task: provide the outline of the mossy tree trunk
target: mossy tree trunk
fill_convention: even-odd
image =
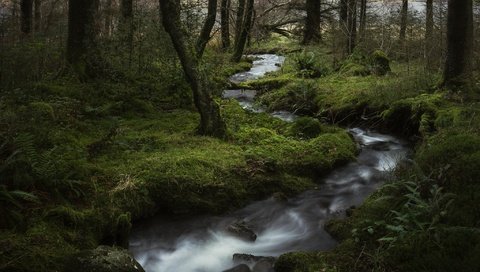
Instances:
[[[348,33],[348,37],[347,48],[348,54],[352,54],[356,46],[357,24],[357,0],[348,0],[348,9],[347,7],[348,12],[347,21]]]
[[[21,14],[21,29],[22,33],[26,35],[30,34],[32,30],[33,16],[33,0],[21,0],[20,4]]]
[[[40,32],[42,26],[41,22],[42,18],[42,14],[41,9],[42,1],[40,0],[34,0],[34,29],[36,33]]]
[[[98,67],[94,63],[98,61],[97,47],[97,30],[95,24],[98,11],[99,1],[97,0],[69,0],[68,27],[67,50],[67,60],[73,69],[82,80],[94,77],[98,74]]]
[[[468,88],[472,80],[472,68],[473,46],[473,15],[472,0],[448,0],[448,7],[447,30],[447,56],[444,71],[444,75],[443,86],[458,91]]]
[[[230,13],[230,9],[231,1],[229,0],[221,0],[221,36],[222,48],[227,50],[230,46],[230,25],[229,21]]]
[[[340,0],[339,5],[339,18],[340,28],[342,39],[342,43],[341,41],[342,47],[342,57],[343,59],[347,57],[348,55],[348,41],[349,37],[348,28],[348,21],[347,23],[348,17],[348,0]]]
[[[432,69],[432,61],[433,39],[433,29],[434,25],[433,10],[433,0],[427,0],[426,3],[426,22],[425,43],[425,51],[424,55],[426,60],[426,68],[428,69]]]
[[[405,43],[406,35],[407,24],[408,18],[408,0],[402,0],[402,7],[400,13],[400,21],[401,19],[400,26],[400,32],[399,37],[400,45],[403,47]]]
[[[365,41],[367,16],[367,0],[360,0],[360,9],[359,36],[360,42],[364,42]]]
[[[199,36],[197,40],[196,47],[196,51],[198,58],[202,58],[201,57],[210,38],[210,34],[213,27],[215,23],[217,11],[217,0],[209,0],[208,3],[208,10],[206,19],[203,25]]]
[[[316,43],[321,40],[320,23],[321,25],[321,0],[306,0],[306,16],[304,30],[303,44],[307,44]]]
[[[180,0],[159,0],[160,4],[160,8],[163,26],[165,30],[171,38],[174,47],[181,63],[186,79],[190,86],[193,92],[194,103],[200,115],[200,124],[198,128],[198,134],[222,138],[226,137],[226,126],[220,114],[220,110],[218,104],[212,99],[211,94],[207,86],[207,79],[202,77],[199,71],[199,60],[195,48],[189,46],[184,35],[181,28],[180,13]]]
[[[130,67],[132,62],[134,45],[133,42],[134,29],[133,20],[133,0],[121,0],[120,5],[120,18],[119,22],[120,34],[122,38],[123,36],[123,41],[126,45],[128,50],[128,66]]]
[[[246,0],[238,0],[238,5],[236,13],[235,30],[235,34],[234,47],[236,48],[240,38],[242,31],[244,15],[245,15],[245,8]]]
[[[232,56],[232,61],[237,62],[241,60],[247,40],[250,31],[252,27],[252,20],[254,9],[254,0],[247,0],[247,4],[244,17],[242,26],[240,36],[237,43],[235,45],[234,52]]]

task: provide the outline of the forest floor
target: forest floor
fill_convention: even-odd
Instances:
[[[480,109],[478,103],[461,101],[447,92],[435,89],[439,74],[427,72],[417,64],[391,63],[392,71],[384,76],[372,75],[368,56],[351,59],[335,70],[328,65],[331,57],[325,50],[307,48],[306,51],[287,54],[287,61],[281,70],[259,80],[243,83],[241,87],[258,89],[261,94],[258,101],[270,110],[288,110],[306,116],[293,123],[286,123],[269,115],[245,112],[236,101],[218,101],[229,130],[229,137],[225,140],[196,136],[195,131],[199,116],[193,108],[188,90],[179,82],[167,85],[142,78],[120,83],[100,81],[87,84],[64,78],[41,82],[3,93],[0,101],[1,123],[0,153],[3,165],[0,169],[2,207],[0,211],[4,218],[0,232],[0,271],[61,271],[67,257],[81,250],[95,248],[98,244],[125,245],[132,221],[160,212],[175,215],[225,212],[242,206],[253,200],[279,193],[293,195],[314,186],[318,177],[355,158],[356,145],[344,129],[337,127],[353,124],[402,134],[417,144],[413,163],[398,170],[395,177],[372,196],[347,219],[334,221],[327,227],[342,243],[332,252],[291,253],[281,256],[276,266],[276,271],[353,271],[393,271],[462,271],[479,269],[480,241],[480,185],[478,181],[480,165]],[[222,89],[228,76],[249,67],[249,62],[236,65],[218,65],[215,81],[216,89]]]

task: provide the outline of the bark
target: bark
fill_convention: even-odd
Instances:
[[[340,30],[343,37],[342,40],[342,58],[345,58],[348,54],[349,29],[348,26],[348,0],[340,0],[339,13]]]
[[[21,0],[20,4],[21,12],[21,30],[23,34],[30,34],[32,30],[33,16],[33,0]]]
[[[42,18],[41,6],[42,2],[41,0],[34,0],[34,28],[35,32],[39,32],[40,31],[42,26],[41,22]]]
[[[305,21],[305,27],[304,31],[303,44],[307,44],[319,42],[321,39],[320,27],[321,21],[321,0],[306,0],[306,13],[307,13]]]
[[[162,21],[164,29],[169,35],[180,61],[187,81],[192,89],[193,95],[194,103],[200,115],[200,124],[198,128],[198,133],[202,135],[212,136],[222,138],[226,137],[226,126],[220,115],[219,106],[212,98],[206,83],[206,79],[202,77],[198,70],[199,66],[199,62],[195,50],[188,45],[181,28],[180,13],[180,0],[159,0]]]
[[[400,14],[401,18],[400,26],[400,30],[399,39],[402,46],[403,47],[406,38],[406,34],[408,15],[408,0],[402,0],[402,6]]]
[[[210,39],[210,34],[213,27],[215,23],[217,11],[217,0],[209,0],[208,3],[208,10],[207,17],[204,23],[196,44],[196,52],[199,58],[202,56],[204,51],[207,44]]]
[[[447,57],[445,65],[443,86],[452,89],[459,88],[458,91],[470,84],[472,79],[473,36],[473,17],[472,0],[449,0],[448,3],[447,30]]]
[[[362,42],[365,41],[366,30],[367,12],[367,0],[360,0],[360,14],[359,33],[359,37]]]
[[[243,24],[242,24],[240,36],[238,40],[238,43],[235,44],[235,49],[232,57],[232,61],[237,62],[239,62],[242,56],[249,33],[252,27],[252,20],[254,8],[254,0],[248,0],[245,12],[245,16],[243,20]]]
[[[67,60],[76,73],[83,79],[96,76],[98,71],[95,62],[98,61],[96,51],[96,42],[97,30],[95,26],[99,2],[98,0],[69,0],[67,51]]]
[[[121,34],[120,34],[123,39],[123,41],[127,46],[129,54],[129,58],[128,65],[131,66],[133,51],[133,37],[134,33],[133,18],[133,0],[121,0],[120,5],[120,19],[119,26]]]
[[[432,60],[433,40],[433,29],[434,25],[433,12],[433,0],[427,0],[426,3],[426,22],[425,43],[425,54],[427,69],[431,69]]]
[[[230,47],[230,26],[229,22],[230,14],[230,7],[231,1],[229,0],[221,0],[221,35],[222,49],[226,49]]]
[[[357,0],[348,0],[348,13],[347,20],[348,34],[347,53],[352,54],[356,45],[357,25]]]
[[[235,29],[235,34],[234,47],[236,48],[240,38],[242,31],[243,22],[245,11],[245,6],[246,0],[238,0],[238,4],[236,16]]]
[[[104,25],[105,31],[104,29],[105,33],[106,36],[110,36],[112,31],[113,25],[113,0],[106,0],[105,5],[105,27]]]

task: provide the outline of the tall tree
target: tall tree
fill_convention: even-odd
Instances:
[[[230,16],[230,7],[231,1],[229,0],[221,0],[221,35],[222,49],[226,49],[230,47],[230,24],[229,20]]]
[[[321,40],[320,26],[321,22],[321,0],[306,0],[306,16],[304,30],[303,44],[315,43]]]
[[[404,45],[406,37],[406,33],[408,17],[408,0],[402,0],[402,7],[400,13],[400,21],[401,19],[400,26],[400,30],[399,39],[402,46]]]
[[[339,19],[341,34],[343,35],[344,39],[342,39],[342,58],[345,58],[348,54],[349,27],[348,26],[348,0],[340,0],[339,7]]]
[[[199,70],[199,59],[195,49],[187,41],[181,27],[180,12],[180,0],[159,0],[162,21],[164,29],[169,35],[182,66],[186,79],[190,86],[193,93],[194,103],[200,115],[200,123],[198,129],[199,134],[222,138],[226,136],[226,126],[220,114],[220,110],[218,104],[212,99],[208,84],[208,79],[203,77]]]
[[[110,36],[112,31],[113,25],[113,4],[113,0],[107,0],[105,1],[104,14],[104,19],[105,17],[104,25],[105,23],[104,28],[105,34],[106,36]]]
[[[239,62],[243,53],[247,39],[248,36],[252,27],[252,20],[254,9],[254,0],[247,0],[247,4],[244,17],[242,26],[240,36],[237,43],[235,45],[234,52],[232,56],[232,61],[237,62]]]
[[[32,30],[33,14],[33,0],[21,0],[20,4],[21,12],[21,29],[22,33],[26,34],[30,34]]]
[[[434,25],[433,10],[433,0],[427,0],[426,3],[426,22],[425,43],[425,50],[424,57],[425,55],[427,69],[431,69],[432,60],[433,40],[433,29]]]
[[[98,70],[96,64],[98,64],[97,53],[96,55],[97,37],[96,21],[99,4],[99,0],[69,0],[68,25],[67,52],[66,56],[69,63],[74,70],[81,78],[85,79],[88,77],[96,77]]]
[[[209,0],[208,3],[208,10],[207,17],[204,23],[199,36],[197,40],[196,47],[196,52],[199,57],[201,57],[207,44],[210,39],[210,34],[216,20],[217,8],[217,0]]]
[[[347,5],[348,14],[347,19],[348,35],[347,50],[349,54],[352,54],[356,45],[357,25],[357,0],[348,0],[348,7]]]
[[[34,28],[35,32],[39,32],[41,29],[42,12],[41,11],[42,0],[34,0]]]
[[[238,5],[236,13],[235,30],[235,34],[234,47],[236,48],[240,38],[242,31],[244,15],[245,15],[245,8],[246,0],[238,0]]]
[[[359,33],[359,38],[362,42],[365,41],[366,30],[367,14],[367,0],[360,0],[360,14]]]
[[[121,37],[123,37],[124,43],[127,45],[129,57],[128,64],[130,67],[131,65],[133,53],[133,37],[134,33],[133,18],[133,0],[121,0],[120,5],[120,15],[119,26],[121,34]]]
[[[443,87],[444,86],[451,89],[465,87],[471,83],[472,75],[473,38],[473,15],[472,0],[449,0],[448,3],[447,28],[447,56],[444,71]]]

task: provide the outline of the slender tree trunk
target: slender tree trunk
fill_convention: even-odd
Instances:
[[[119,25],[120,34],[128,49],[129,58],[128,59],[128,66],[131,67],[132,60],[133,56],[133,46],[134,48],[133,41],[134,30],[133,21],[133,0],[121,0],[120,5],[120,13],[121,13]]]
[[[230,7],[231,1],[229,0],[221,0],[221,35],[222,49],[226,49],[230,47],[230,25],[229,21],[230,15]]]
[[[321,13],[321,0],[306,0],[306,13],[307,13],[305,22],[304,31],[303,44],[307,44],[319,42],[321,39],[320,27],[321,21],[320,23]]]
[[[196,52],[199,58],[202,56],[204,51],[207,44],[210,39],[210,34],[213,27],[215,23],[217,11],[217,0],[209,0],[208,3],[208,10],[207,17],[205,21],[199,36],[197,40],[196,47]]]
[[[457,91],[461,91],[463,87],[468,87],[472,79],[472,67],[473,45],[473,15],[472,0],[449,0],[448,3],[447,30],[447,57],[445,65],[443,86]]]
[[[34,0],[34,29],[36,33],[40,32],[42,26],[41,22],[42,18],[42,14],[41,9],[42,0]]]
[[[212,136],[222,138],[226,137],[226,126],[220,114],[220,110],[218,105],[212,98],[206,83],[207,78],[202,78],[198,70],[199,66],[199,61],[193,48],[190,48],[182,31],[180,17],[180,0],[159,0],[162,21],[164,29],[169,35],[181,63],[186,79],[190,86],[193,92],[194,103],[200,115],[200,124],[197,131],[202,135]]]
[[[32,29],[33,15],[33,0],[21,0],[20,4],[21,12],[21,29],[22,33],[27,35],[31,33]]]
[[[407,23],[408,17],[408,0],[402,0],[402,6],[400,16],[401,16],[400,29],[399,39],[402,46],[402,48],[405,42],[406,36]]]
[[[360,0],[360,15],[359,34],[359,38],[361,42],[364,42],[365,40],[366,30],[367,12],[367,0]]]
[[[245,8],[246,0],[238,0],[238,6],[236,15],[235,30],[235,34],[234,47],[236,48],[240,38],[242,31],[244,15],[245,15]]]
[[[433,12],[433,0],[427,0],[426,3],[426,22],[425,43],[425,53],[424,53],[426,61],[426,67],[427,69],[431,69],[432,61],[433,39],[433,29],[434,25]]]
[[[340,0],[339,13],[340,30],[343,37],[342,42],[342,59],[346,58],[348,55],[349,34],[348,19],[348,0]]]
[[[107,37],[111,35],[112,30],[113,26],[113,0],[106,0],[105,5],[104,18],[105,16],[104,28],[104,32]]]
[[[348,50],[347,50],[349,54],[352,54],[356,45],[357,25],[357,0],[348,0],[348,14],[347,18],[348,34],[348,42],[347,46]]]
[[[237,62],[239,62],[242,56],[248,36],[252,26],[251,24],[253,15],[254,7],[254,0],[247,0],[247,5],[245,13],[245,17],[243,20],[242,29],[238,42],[235,46],[235,49],[232,57],[232,61]]]
[[[96,51],[97,30],[95,26],[95,21],[97,17],[99,1],[97,0],[69,0],[68,36],[67,43],[67,60],[75,71],[82,79],[86,79],[88,77],[96,77],[98,70],[94,63],[98,61]]]

